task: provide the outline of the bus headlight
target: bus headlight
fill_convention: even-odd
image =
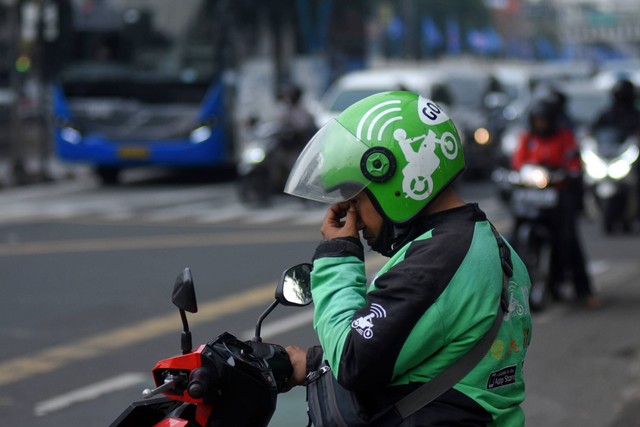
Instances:
[[[197,144],[201,143],[205,141],[211,137],[212,133],[211,127],[205,125],[197,128],[193,130],[190,134],[190,139],[192,143]]]
[[[61,129],[60,134],[61,138],[67,142],[75,145],[79,143],[82,139],[81,133],[77,130],[68,126],[66,126]]]

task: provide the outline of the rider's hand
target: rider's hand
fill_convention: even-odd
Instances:
[[[288,346],[284,349],[287,351],[288,355],[293,368],[293,373],[291,377],[288,381],[288,385],[290,388],[296,386],[304,384],[306,375],[306,363],[307,351],[303,349],[296,346]]]
[[[349,202],[342,202],[329,207],[325,215],[320,231],[324,240],[329,240],[341,237],[359,237],[358,228],[358,217],[355,207]]]

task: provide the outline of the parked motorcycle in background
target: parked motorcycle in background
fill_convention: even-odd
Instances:
[[[242,151],[238,164],[238,195],[241,202],[261,206],[269,204],[273,195],[282,193],[290,171],[292,167],[306,143],[315,131],[315,127],[303,133],[298,132],[293,129],[284,127],[279,121],[254,122],[250,127],[249,138]]]
[[[277,393],[287,391],[287,381],[294,371],[287,353],[281,345],[264,343],[260,336],[262,322],[277,305],[302,306],[311,304],[310,281],[311,264],[300,264],[285,271],[277,286],[274,301],[259,318],[256,327],[255,337],[249,341],[242,341],[226,331],[210,342],[193,349],[186,312],[197,313],[197,306],[191,273],[187,268],[178,276],[174,288],[172,301],[179,309],[183,325],[181,355],[159,361],[151,371],[156,388],[143,391],[144,400],[134,402],[112,423],[110,427],[198,427],[258,427],[267,426],[276,408]]]
[[[634,171],[639,155],[638,141],[634,138],[629,138],[625,140],[617,129],[610,127],[598,129],[591,135],[584,139],[581,145],[581,155],[584,166],[585,176],[585,183],[601,214],[602,226],[605,233],[611,234],[619,225],[624,232],[631,231],[638,203],[636,196],[637,175]]]
[[[239,198],[241,202],[249,204],[265,205],[269,203],[272,195],[276,192],[278,187],[282,183],[282,175],[289,172],[284,170],[279,160],[280,140],[280,125],[276,120],[267,122],[255,122],[250,125],[249,134],[249,139],[242,150],[237,168],[238,176],[238,184],[237,189]]]
[[[559,215],[561,188],[567,179],[565,171],[553,171],[540,165],[525,165],[518,171],[502,169],[494,172],[493,177],[507,200],[516,225],[509,240],[527,267],[531,280],[531,289],[529,299],[531,310],[536,311],[542,310],[546,305],[551,295],[551,259],[553,243],[553,220]]]

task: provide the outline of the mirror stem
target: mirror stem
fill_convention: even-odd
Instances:
[[[181,342],[182,354],[187,354],[191,352],[192,348],[192,336],[190,330],[189,332],[189,327],[185,311],[181,309],[180,314],[183,325],[183,331],[181,335]]]
[[[262,342],[261,333],[261,329],[262,323],[264,320],[279,303],[277,299],[262,313],[257,322],[255,331],[255,335],[252,341],[257,342]]]

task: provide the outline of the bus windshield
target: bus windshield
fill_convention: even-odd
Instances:
[[[221,61],[216,60],[219,53],[219,40],[213,15],[214,2],[199,0],[105,0],[73,0],[73,33],[66,60],[58,77],[68,96],[121,96],[141,98],[147,101],[158,101],[158,97],[170,99],[176,95],[170,86],[209,85],[220,72]],[[158,84],[168,85],[165,97],[151,87]],[[132,92],[134,84],[137,89]]]

